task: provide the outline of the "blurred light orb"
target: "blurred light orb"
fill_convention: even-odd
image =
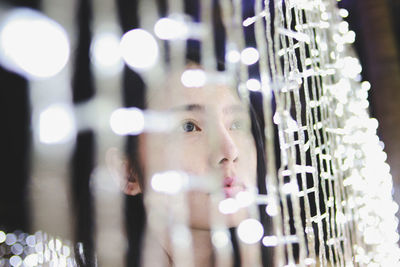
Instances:
[[[159,52],[157,43],[155,39],[151,34],[146,31],[142,29],[136,29],[126,32],[122,37],[120,43],[120,48],[121,54],[123,58],[127,65],[134,69],[139,70],[145,70],[150,68],[155,65],[156,61],[157,61]]]
[[[143,112],[137,108],[119,108],[112,113],[110,119],[110,126],[113,132],[119,135],[137,135],[143,132],[144,128],[145,121]]]
[[[21,266],[22,264],[22,260],[20,256],[15,255],[13,256],[9,259],[9,261],[10,265],[14,267]]]
[[[259,53],[257,49],[252,47],[247,47],[249,48],[245,48],[241,53],[241,62],[246,65],[251,65],[256,63],[259,59]]]
[[[9,14],[0,30],[0,62],[12,70],[32,78],[48,78],[55,75],[62,70],[69,60],[70,52],[69,41],[65,30],[56,22],[46,17],[40,13],[26,8],[19,8]]]
[[[341,8],[339,11],[339,15],[344,18],[348,17],[349,13],[346,9]]]
[[[260,91],[261,87],[261,84],[259,80],[255,79],[249,79],[246,83],[246,88],[247,86],[248,90],[253,91]]]
[[[181,39],[183,39],[187,37],[189,30],[186,24],[182,21],[176,20],[177,19],[165,18],[160,18],[156,23],[154,27],[154,31],[157,37],[164,40]]]
[[[105,70],[105,73],[109,73],[109,71],[116,70],[121,70],[123,66],[121,57],[119,47],[120,38],[114,33],[110,32],[103,32],[97,34],[94,36],[91,48],[91,59],[95,66],[97,68],[101,70]]]
[[[241,54],[236,50],[230,50],[226,55],[225,57],[227,61],[231,63],[235,63],[239,62],[241,58]]]
[[[0,243],[3,243],[6,239],[6,234],[2,231],[0,231]]]
[[[271,247],[276,246],[279,244],[279,241],[277,237],[275,236],[265,236],[262,241],[263,245],[267,247]]]
[[[181,76],[181,80],[182,84],[186,87],[192,88],[193,87],[201,87],[205,85],[206,81],[206,74],[204,70],[198,69],[188,69],[183,72]]]
[[[232,214],[238,211],[239,207],[237,202],[235,199],[231,198],[228,198],[221,201],[220,202],[218,206],[219,210],[222,214]]]
[[[216,231],[212,236],[212,242],[214,246],[218,248],[222,248],[228,245],[230,240],[229,239],[228,234],[223,231]]]
[[[173,195],[173,194],[177,194],[179,192],[187,185],[188,181],[188,177],[182,173],[181,172],[170,170],[172,171],[166,171],[161,173],[157,173],[152,176],[151,183],[152,188],[157,192]]]
[[[278,205],[277,207],[276,203],[269,203],[266,208],[266,211],[269,216],[274,216],[278,215]]]
[[[15,234],[13,233],[8,233],[6,236],[6,238],[5,243],[10,246],[16,243],[17,242],[17,238]]]
[[[31,254],[27,256],[26,256],[24,260],[24,264],[28,266],[37,266],[39,261],[39,259],[38,254]]]
[[[39,138],[42,143],[49,144],[53,144],[69,142],[75,133],[75,123],[73,113],[70,107],[66,105],[60,104],[54,104],[49,107],[40,113],[39,122]]]
[[[370,90],[371,89],[371,85],[370,82],[366,81],[363,81],[361,84],[361,88],[366,91]]]
[[[256,243],[261,240],[262,237],[264,233],[263,227],[261,223],[258,220],[254,219],[246,219],[240,223],[237,229],[237,232],[239,237],[241,241],[247,244],[252,244]]]

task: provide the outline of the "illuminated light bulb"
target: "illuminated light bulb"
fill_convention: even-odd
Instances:
[[[297,193],[298,191],[298,187],[297,183],[293,182],[289,182],[291,183],[287,183],[282,186],[282,193],[287,194]]]
[[[343,22],[340,22],[338,28],[339,32],[343,34],[347,33],[349,28],[349,24],[345,21],[341,21]]]
[[[46,144],[50,144],[63,143],[68,142],[74,136],[75,132],[75,123],[72,108],[66,105],[58,104],[54,104],[46,109],[40,114],[39,121],[39,137],[41,142]]]
[[[119,47],[120,38],[115,34],[111,32],[103,32],[97,34],[94,36],[91,48],[91,59],[95,66],[97,68],[105,74],[114,74],[123,69],[122,59],[120,54]]]
[[[306,66],[308,66],[312,65],[312,59],[310,58],[306,58],[304,62]]]
[[[270,216],[274,216],[278,215],[278,207],[275,203],[271,203],[267,205],[266,210],[267,214]]]
[[[36,243],[36,239],[35,236],[31,235],[26,238],[26,242],[29,247],[34,247]]]
[[[354,31],[348,31],[344,37],[344,39],[346,42],[347,43],[351,44],[355,42],[356,35]]]
[[[166,172],[158,173],[154,174],[151,179],[151,185],[153,189],[157,192],[169,194],[175,194],[179,192],[184,189],[188,182],[188,177],[184,174],[180,172],[176,171],[164,171]]]
[[[188,69],[183,72],[181,76],[181,80],[182,84],[186,87],[192,88],[193,87],[201,87],[205,85],[207,77],[205,71],[200,69]]]
[[[314,265],[316,263],[315,259],[311,258],[305,258],[304,260],[304,264],[309,265]]]
[[[241,53],[240,55],[239,51],[235,50],[230,50],[226,55],[225,57],[227,61],[231,63],[235,63],[239,62],[241,58]]]
[[[339,11],[339,15],[344,18],[348,17],[349,13],[346,9],[341,8]]]
[[[6,234],[2,231],[0,231],[0,244],[4,242],[6,239]]]
[[[21,266],[22,264],[22,260],[20,256],[15,255],[13,256],[9,259],[9,261],[10,265],[14,267]]]
[[[256,63],[259,59],[259,53],[257,49],[252,47],[247,47],[249,48],[245,48],[241,53],[241,62],[246,65],[251,65]]]
[[[219,210],[222,214],[232,214],[238,211],[239,207],[237,202],[235,199],[231,198],[228,198],[221,201],[220,202],[218,206]]]
[[[160,18],[156,23],[154,27],[154,31],[157,37],[164,40],[178,39],[182,39],[187,37],[189,30],[186,23],[183,22],[175,19],[167,18]]]
[[[358,59],[353,57],[346,57],[342,59],[342,66],[343,66],[341,70],[342,74],[346,77],[352,78],[354,79],[357,75],[361,73],[362,69]]]
[[[0,61],[8,68],[31,78],[48,78],[53,76],[60,72],[68,62],[70,54],[69,40],[65,31],[59,24],[38,12],[29,9],[21,8],[12,12],[6,17],[4,25],[0,29]]]
[[[261,84],[259,80],[255,79],[249,79],[246,83],[246,88],[247,86],[248,90],[253,91],[260,91],[261,87]]]
[[[110,125],[113,132],[119,135],[136,135],[141,133],[144,129],[144,125],[145,121],[143,113],[140,109],[136,108],[119,108],[112,113],[110,119]]]
[[[213,233],[212,238],[211,240],[214,246],[218,248],[222,248],[227,246],[228,245],[230,241],[228,236],[225,232],[221,231],[215,231],[217,232]]]
[[[37,266],[38,264],[39,259],[38,254],[31,254],[27,256],[26,256],[24,260],[24,264],[27,266]]]
[[[262,242],[264,246],[269,247],[277,246],[279,243],[279,241],[277,237],[275,236],[265,236],[264,238],[263,236]]]
[[[65,245],[64,245],[62,249],[62,252],[65,257],[69,257],[71,255],[71,251],[69,247]]]
[[[257,220],[255,219],[246,219],[240,223],[237,229],[237,232],[239,237],[241,241],[247,244],[252,244],[256,243],[261,240],[262,237],[264,232],[262,224]]]
[[[363,81],[361,84],[361,88],[366,91],[370,90],[371,86],[371,84],[367,81]]]
[[[159,52],[157,43],[155,39],[151,34],[146,31],[142,29],[135,29],[127,32],[122,36],[120,43],[120,49],[122,56],[124,60],[131,68],[139,70],[145,70],[150,68],[155,65],[156,61],[157,61]]]

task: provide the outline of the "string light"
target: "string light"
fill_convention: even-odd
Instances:
[[[246,219],[240,223],[237,229],[237,232],[239,237],[241,241],[247,244],[252,244],[256,243],[261,240],[262,236],[264,232],[262,224],[257,220],[253,219]]]
[[[127,32],[122,36],[120,43],[120,50],[123,58],[128,65],[133,68],[140,71],[150,69],[157,61],[159,52],[157,43],[153,36],[145,30],[141,29],[135,29]]]
[[[39,135],[40,141],[46,144],[52,144],[63,143],[67,142],[72,139],[76,131],[75,126],[75,120],[70,106],[62,104],[54,104],[49,107],[40,113],[39,122]]]
[[[49,78],[60,72],[68,62],[70,53],[69,41],[66,32],[59,24],[36,11],[24,8],[20,8],[12,11],[6,16],[0,28],[0,62],[10,69],[30,78],[37,79]]]

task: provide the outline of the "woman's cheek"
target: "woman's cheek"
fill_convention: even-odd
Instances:
[[[202,175],[206,175],[209,170],[208,165],[208,158],[209,156],[207,150],[208,146],[206,140],[202,136],[198,136],[195,138],[189,139],[185,142],[181,160],[182,164],[183,170],[190,174],[202,176]]]

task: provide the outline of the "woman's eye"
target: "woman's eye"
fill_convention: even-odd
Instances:
[[[191,122],[186,122],[182,124],[182,128],[184,132],[190,132],[199,131],[200,129],[195,123]]]

